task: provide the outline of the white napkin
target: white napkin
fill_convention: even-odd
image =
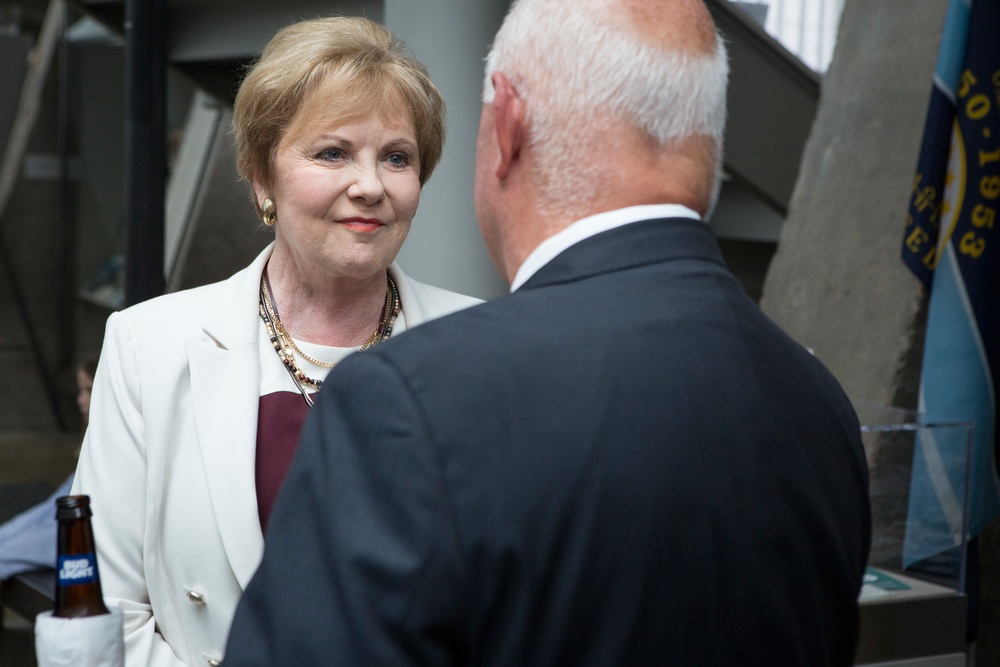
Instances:
[[[121,609],[110,605],[110,614],[80,618],[54,618],[51,611],[38,614],[35,623],[35,642],[38,667],[124,667],[123,621]]]

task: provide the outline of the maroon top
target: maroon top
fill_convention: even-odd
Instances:
[[[309,408],[301,394],[296,392],[278,391],[260,397],[257,427],[257,443],[255,472],[258,509],[261,527],[265,532],[272,508],[297,446],[300,433]]]

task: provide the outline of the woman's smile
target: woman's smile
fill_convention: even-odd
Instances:
[[[349,217],[335,221],[350,229],[360,232],[373,232],[384,226],[384,223],[376,219],[359,217]]]

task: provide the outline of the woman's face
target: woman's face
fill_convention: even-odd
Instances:
[[[420,195],[418,143],[409,113],[399,112],[388,117],[372,114],[357,120],[337,124],[297,121],[279,144],[274,158],[273,183],[269,191],[257,187],[259,202],[268,196],[275,202],[277,213],[275,253],[287,253],[302,280],[341,278],[365,279],[385,270],[394,260],[407,235]]]

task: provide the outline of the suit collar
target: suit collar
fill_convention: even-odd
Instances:
[[[640,221],[594,235],[569,247],[536,272],[518,291],[571,281],[645,265],[687,259],[695,259],[725,265],[716,241],[704,222],[683,218],[666,218]]]
[[[597,213],[577,220],[560,231],[547,238],[531,251],[518,269],[511,283],[510,292],[515,291],[531,277],[534,273],[564,250],[589,237],[621,226],[648,219],[687,218],[699,220],[700,216],[693,210],[678,204],[648,204],[630,206]]]

